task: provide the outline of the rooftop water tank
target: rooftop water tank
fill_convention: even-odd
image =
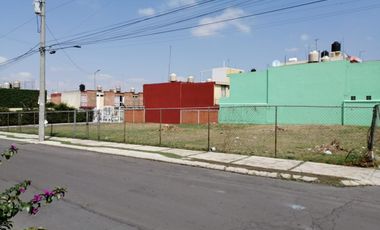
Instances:
[[[325,62],[330,61],[330,57],[328,56],[323,56],[321,59],[322,62]]]
[[[326,56],[328,57],[329,56],[329,52],[326,50],[324,51],[322,51],[321,55],[321,59],[322,58]]]
[[[97,91],[100,92],[102,91],[102,86],[100,85],[97,86]]]
[[[169,78],[170,82],[176,82],[177,80],[177,75],[175,73],[171,73],[173,74],[170,74],[170,80]]]
[[[121,87],[119,86],[117,87],[116,88],[116,92],[119,93],[121,92]]]
[[[309,63],[312,63],[319,62],[319,55],[318,51],[315,51],[315,50],[309,53]]]
[[[331,46],[331,52],[340,52],[341,50],[341,44],[337,41],[335,41]]]
[[[274,60],[272,63],[272,67],[277,67],[281,66],[281,62],[278,60]]]
[[[79,86],[79,90],[82,92],[86,91],[85,90],[85,85],[84,84],[80,84]]]
[[[187,79],[187,82],[192,83],[194,82],[194,77],[193,76],[189,76]]]
[[[11,84],[9,82],[5,82],[3,85],[3,88],[8,89],[12,88],[11,87]]]
[[[18,80],[14,81],[12,85],[14,87],[12,88],[19,89],[21,88],[21,84],[20,81],[16,81]]]

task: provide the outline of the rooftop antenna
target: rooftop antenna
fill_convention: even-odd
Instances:
[[[363,53],[367,52],[364,50],[360,50],[359,53],[359,58],[362,59]]]
[[[318,51],[318,43],[319,39],[317,37],[315,40],[315,50]]]

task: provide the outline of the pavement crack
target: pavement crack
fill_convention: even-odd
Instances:
[[[321,230],[328,229],[334,230],[336,226],[337,223],[336,222],[340,217],[340,216],[344,210],[352,205],[352,204],[357,200],[353,199],[333,209],[332,208],[331,212],[326,215],[319,218],[315,218],[311,215],[310,215],[312,219],[312,229],[317,229]],[[330,225],[331,223],[331,226],[322,226],[325,225]]]
[[[73,201],[68,199],[63,199],[63,202],[65,202],[74,206],[76,206],[92,214],[94,214],[105,218],[111,220],[120,224],[126,225],[137,230],[150,230],[142,227],[132,223],[126,222],[126,221],[116,217],[110,216],[108,215],[97,211],[89,208],[89,207]]]
[[[300,166],[306,162],[303,162],[305,161],[301,162],[298,164],[288,169],[288,171],[291,171],[296,168]]]

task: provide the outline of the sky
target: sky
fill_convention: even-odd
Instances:
[[[253,68],[264,71],[274,61],[294,57],[305,59],[308,52],[316,48],[320,50],[330,50],[331,42],[340,41],[345,52],[350,55],[360,56],[364,61],[380,60],[380,27],[375,24],[380,21],[380,2],[376,0],[329,0],[302,7],[261,15],[257,14],[280,8],[310,2],[314,0],[267,0],[235,1],[219,0],[201,6],[197,6],[171,16],[150,20],[125,28],[120,33],[134,33],[140,29],[150,26],[152,32],[161,29],[156,26],[171,20],[180,20],[203,11],[209,13],[169,28],[188,27],[192,28],[167,33],[92,44],[80,44],[81,48],[58,49],[55,54],[47,53],[46,70],[46,84],[49,92],[73,90],[77,90],[80,84],[85,84],[87,89],[94,89],[94,74],[97,85],[101,85],[106,90],[119,87],[126,91],[132,88],[141,91],[143,84],[167,81],[169,72],[181,77],[194,76],[196,81],[207,80],[207,70],[224,65],[249,71]],[[47,14],[47,45],[62,42],[76,34],[108,28],[112,25],[130,20],[150,17],[182,7],[199,4],[205,0],[46,0]],[[39,42],[38,21],[33,9],[32,0],[17,0],[9,1],[1,0],[0,16],[0,83],[18,80],[23,82],[23,86],[38,88],[39,76],[39,57],[38,53],[12,65],[1,66],[1,63],[26,52]],[[244,16],[242,19],[229,21],[224,20]],[[212,10],[222,6],[221,10],[210,14]],[[201,27],[193,27],[202,24],[209,24]]]

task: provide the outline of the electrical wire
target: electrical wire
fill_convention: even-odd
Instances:
[[[243,19],[265,15],[297,8],[313,5],[324,2],[329,0],[316,0],[312,1],[295,5],[288,6],[270,10],[260,12],[251,14],[247,14],[242,16],[228,18],[207,23],[202,23],[197,25],[193,25],[176,28],[171,29],[161,30],[154,32],[142,34],[128,34],[130,33],[120,35],[103,38],[90,39],[86,41],[75,40],[71,40],[65,41],[61,43],[51,45],[51,46],[62,45],[66,46],[75,44],[84,45],[96,44],[104,42],[118,41],[122,40],[139,38],[144,37],[157,35],[171,33],[186,30],[202,27],[223,23]],[[173,25],[178,24],[177,22],[174,22]]]
[[[117,41],[151,37],[163,34],[167,34],[201,27],[205,27],[217,24],[259,16],[267,16],[275,14],[283,14],[286,12],[293,12],[301,8],[307,10],[306,6],[321,7],[320,3],[326,3],[338,4],[336,1],[327,0],[303,1],[293,1],[292,4],[283,4],[279,7],[273,9],[273,6],[267,6],[268,2],[273,3],[265,0],[249,1],[206,0],[195,3],[186,5],[162,12],[152,16],[133,19],[95,30],[79,33],[71,37],[67,36],[68,39],[60,42],[53,34],[54,43],[49,42],[47,47],[54,50],[63,50],[78,45],[92,45]],[[249,7],[266,6],[265,10],[258,8],[256,12],[220,20],[203,23],[197,22],[194,26],[194,21],[222,11],[234,5],[244,6],[244,9],[249,9]],[[291,23],[310,20],[314,19],[313,14],[306,17],[280,20],[266,24],[262,24],[254,29],[260,29]],[[348,13],[353,10],[362,11],[369,10],[380,6],[377,5],[371,5],[358,8],[340,10],[319,14],[322,17],[330,17]],[[40,51],[35,46],[25,53],[0,64],[0,68],[16,63]],[[128,28],[134,26],[134,29],[125,31]],[[71,59],[73,65],[77,64]],[[349,3],[355,1],[345,1]],[[150,23],[145,26],[144,23]],[[326,4],[323,7],[329,6]]]
[[[85,70],[76,63],[70,56],[66,51],[67,50],[63,49],[62,50],[64,54],[74,67],[75,67],[81,72],[87,74],[91,74],[90,72]],[[46,27],[49,33],[58,44],[58,40],[57,39],[54,35],[52,31],[48,25],[47,23],[46,26]],[[56,51],[55,49],[54,51]]]
[[[0,35],[0,39],[7,37],[14,32],[18,30],[27,24],[33,21],[34,19],[34,17],[35,16],[31,17],[22,23],[20,25],[16,26],[5,33]],[[52,12],[65,6],[75,1],[76,0],[68,0],[51,9],[46,11],[47,12]]]

